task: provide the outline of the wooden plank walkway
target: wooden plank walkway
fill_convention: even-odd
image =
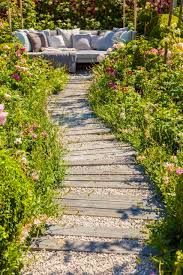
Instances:
[[[103,125],[95,116],[89,106],[87,98],[88,88],[91,82],[83,78],[80,80],[71,78],[70,82],[62,93],[51,98],[49,106],[49,110],[52,115],[53,120],[60,123],[65,129],[65,134],[62,142],[68,150],[68,154],[65,157],[65,163],[68,167],[65,181],[66,195],[61,189],[55,199],[55,202],[64,208],[64,217],[71,217],[73,221],[73,225],[62,224],[54,222],[47,225],[47,229],[44,236],[36,240],[32,246],[33,250],[63,251],[97,253],[140,254],[144,256],[150,255],[154,251],[144,244],[144,240],[148,238],[148,234],[144,234],[144,223],[148,220],[153,220],[159,217],[158,213],[159,205],[151,190],[152,186],[142,167],[135,162],[135,151],[129,144],[118,142],[110,130]],[[83,220],[91,219],[104,219],[106,224],[95,223],[85,224]],[[117,221],[124,222],[124,226],[114,226],[112,221]],[[77,219],[81,219],[82,224],[74,224]]]

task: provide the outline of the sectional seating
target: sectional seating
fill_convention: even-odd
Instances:
[[[113,31],[107,30],[90,30],[92,31],[76,29],[70,30],[59,29],[54,30],[45,30],[41,31],[31,30],[18,30],[13,33],[22,43],[31,57],[35,57],[39,56],[47,59],[52,61],[56,66],[60,66],[67,65],[69,72],[74,73],[76,70],[76,63],[97,63],[100,55],[106,55],[113,46],[115,44],[119,42],[127,43],[135,38],[135,33],[127,28],[113,28]]]

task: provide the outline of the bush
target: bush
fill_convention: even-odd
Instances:
[[[182,55],[175,49],[170,50],[168,64],[164,64],[164,51],[160,43],[158,48],[153,48],[152,44],[142,38],[127,45],[121,45],[117,51],[111,53],[99,67],[95,67],[94,72],[94,83],[91,89],[90,98],[91,105],[96,113],[110,126],[111,126],[119,139],[130,141],[135,147],[139,153],[137,157],[137,161],[143,164],[150,177],[156,185],[157,190],[161,193],[163,199],[166,206],[167,215],[165,220],[154,228],[151,243],[160,249],[163,256],[158,258],[166,272],[172,272],[176,258],[175,252],[182,249],[183,241],[183,234],[182,220],[183,206],[182,202],[183,196],[182,189],[183,165],[183,160],[182,147],[183,143],[182,134],[182,109],[183,103],[182,98],[183,84]]]
[[[54,189],[61,185],[64,173],[61,158],[63,151],[58,140],[57,133],[57,129],[50,121],[47,110],[47,101],[48,97],[51,93],[61,91],[67,79],[64,69],[54,69],[41,59],[33,60],[27,56],[23,47],[19,45],[9,44],[4,44],[0,46],[0,174],[1,178],[0,183],[0,202],[1,206],[0,213],[0,273],[11,274],[17,273],[22,264],[21,255],[25,247],[25,241],[35,224],[42,224],[47,216],[55,213],[56,207],[53,202]]]

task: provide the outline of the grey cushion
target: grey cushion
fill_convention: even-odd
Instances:
[[[43,31],[47,37],[50,36],[56,36],[57,34],[57,30],[52,30],[46,29],[48,30],[43,30]]]
[[[104,35],[96,36],[92,36],[92,38],[91,45],[92,49],[100,50],[104,50],[104,51],[113,46],[113,41],[114,35],[115,33],[111,31],[106,32]]]
[[[26,34],[29,39],[32,47],[32,51],[34,52],[38,52],[42,50],[40,49],[43,47],[48,47],[48,43],[45,36],[42,32],[30,32]]]
[[[73,35],[72,37],[73,41],[73,47],[78,50],[90,50],[91,48],[91,35],[89,34],[81,34],[77,35]]]
[[[102,54],[106,55],[107,53],[107,51],[103,51],[91,50],[81,50],[76,52],[77,58],[77,63],[94,63],[98,62],[97,57],[98,59],[98,56]]]
[[[57,35],[55,36],[48,36],[48,38],[49,46],[55,48],[65,48],[65,43],[63,38],[62,35]]]
[[[125,33],[124,31],[120,37],[120,41],[126,43],[130,42],[132,39],[132,31],[125,31]]]
[[[27,36],[26,31],[25,33],[22,29],[21,31],[16,31],[12,34],[14,35],[18,38],[25,48],[27,52],[33,51],[32,50],[32,49],[30,41]]]
[[[65,46],[68,48],[72,48],[73,46],[72,39],[72,35],[80,34],[79,33],[80,29],[67,30],[61,29],[58,28],[57,31],[58,35],[62,35],[65,43]]]

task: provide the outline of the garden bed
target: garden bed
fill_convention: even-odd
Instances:
[[[183,225],[182,221],[183,207],[183,192],[182,181],[183,177],[182,130],[182,105],[183,79],[182,56],[176,46],[168,52],[168,61],[166,65],[164,62],[164,52],[163,47],[159,46],[158,48],[142,38],[127,45],[118,45],[118,50],[114,52],[99,66],[94,68],[94,80],[90,94],[90,102],[96,114],[106,122],[108,126],[112,128],[117,137],[121,140],[126,140],[131,142],[138,152],[137,161],[144,165],[146,172],[154,183],[166,206],[166,218],[154,226],[152,230],[151,244],[159,248],[162,256],[155,260],[159,263],[159,269],[169,273],[182,271],[182,255]]]
[[[14,274],[20,270],[22,253],[26,247],[26,243],[27,237],[37,233],[37,228],[40,228],[48,216],[54,214],[56,210],[55,206],[52,201],[54,193],[54,189],[61,185],[64,174],[64,169],[60,160],[63,152],[58,139],[56,126],[51,123],[47,110],[47,99],[50,94],[60,92],[63,88],[67,80],[67,75],[64,69],[54,69],[42,60],[32,60],[28,58],[24,48],[17,44],[1,44],[0,47],[0,202],[1,206],[0,213],[0,269],[3,274]]]

